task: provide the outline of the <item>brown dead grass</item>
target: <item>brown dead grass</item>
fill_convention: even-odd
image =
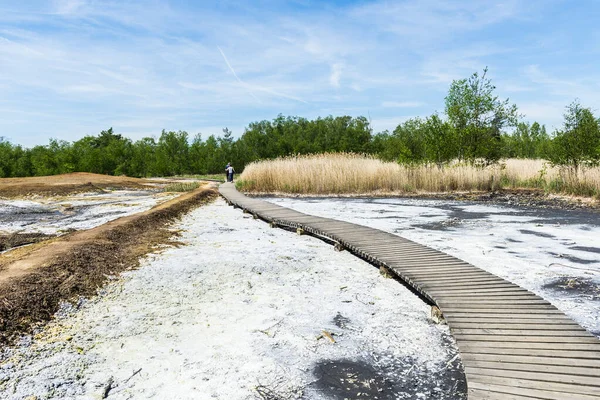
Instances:
[[[113,176],[78,172],[74,173],[51,176],[20,178],[6,178],[0,179],[0,197],[9,198],[21,197],[33,195],[49,196],[50,195],[66,195],[74,193],[93,192],[101,191],[104,189],[149,189],[156,186],[156,182],[150,180],[120,176]]]
[[[38,325],[50,319],[58,309],[60,302],[82,296],[91,296],[112,275],[138,266],[140,257],[156,250],[157,246],[167,244],[177,244],[173,240],[174,232],[168,229],[170,223],[191,209],[214,199],[218,196],[214,189],[203,187],[143,212],[118,219],[90,230],[77,232],[9,252],[0,256],[0,343],[10,343],[21,334],[30,332]]]
[[[10,233],[12,234],[2,235],[0,233],[0,251],[4,251],[12,248],[22,246],[47,240],[55,236],[41,233]]]

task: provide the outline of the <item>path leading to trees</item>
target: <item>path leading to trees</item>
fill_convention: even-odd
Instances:
[[[360,225],[308,215],[257,199],[248,198],[236,190],[233,184],[222,184],[220,193],[233,205],[276,226],[296,229],[329,240],[376,265],[388,268],[408,285],[441,309],[458,344],[466,375],[470,399],[600,399],[600,341],[545,300],[518,286],[456,258],[392,234]]]

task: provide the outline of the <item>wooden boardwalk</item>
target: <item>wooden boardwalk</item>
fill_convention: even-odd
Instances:
[[[512,283],[454,257],[387,232],[351,223],[308,215],[257,199],[247,197],[237,191],[233,184],[227,183],[220,186],[221,195],[231,204],[276,226],[300,229],[315,236],[328,239],[379,266],[386,266],[405,282],[441,309],[459,348],[467,380],[469,399],[510,399],[583,400],[600,399],[600,341],[544,299]]]

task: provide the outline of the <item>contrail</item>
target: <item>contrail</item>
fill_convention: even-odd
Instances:
[[[248,85],[240,79],[231,65],[228,60],[225,54],[219,46],[217,46],[217,47],[226,63],[232,73],[239,83],[246,88],[246,89],[251,96],[260,103],[262,103],[260,99],[255,96],[249,88],[249,85]]]
[[[249,94],[259,102],[262,103],[262,101],[256,97],[250,89],[253,89],[272,94],[276,96],[293,100],[307,104],[309,104],[308,102],[297,97],[281,93],[268,88],[247,84],[240,79],[231,65],[228,60],[226,56],[222,50],[218,45],[217,47],[226,63],[228,67],[235,77],[240,84],[245,87]]]

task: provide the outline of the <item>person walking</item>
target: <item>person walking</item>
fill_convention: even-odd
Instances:
[[[229,180],[229,171],[230,163],[227,163],[227,164],[225,168],[226,182],[230,181]]]
[[[230,162],[228,165],[229,165],[227,171],[228,169],[228,182],[233,182],[234,174],[235,171]]]

